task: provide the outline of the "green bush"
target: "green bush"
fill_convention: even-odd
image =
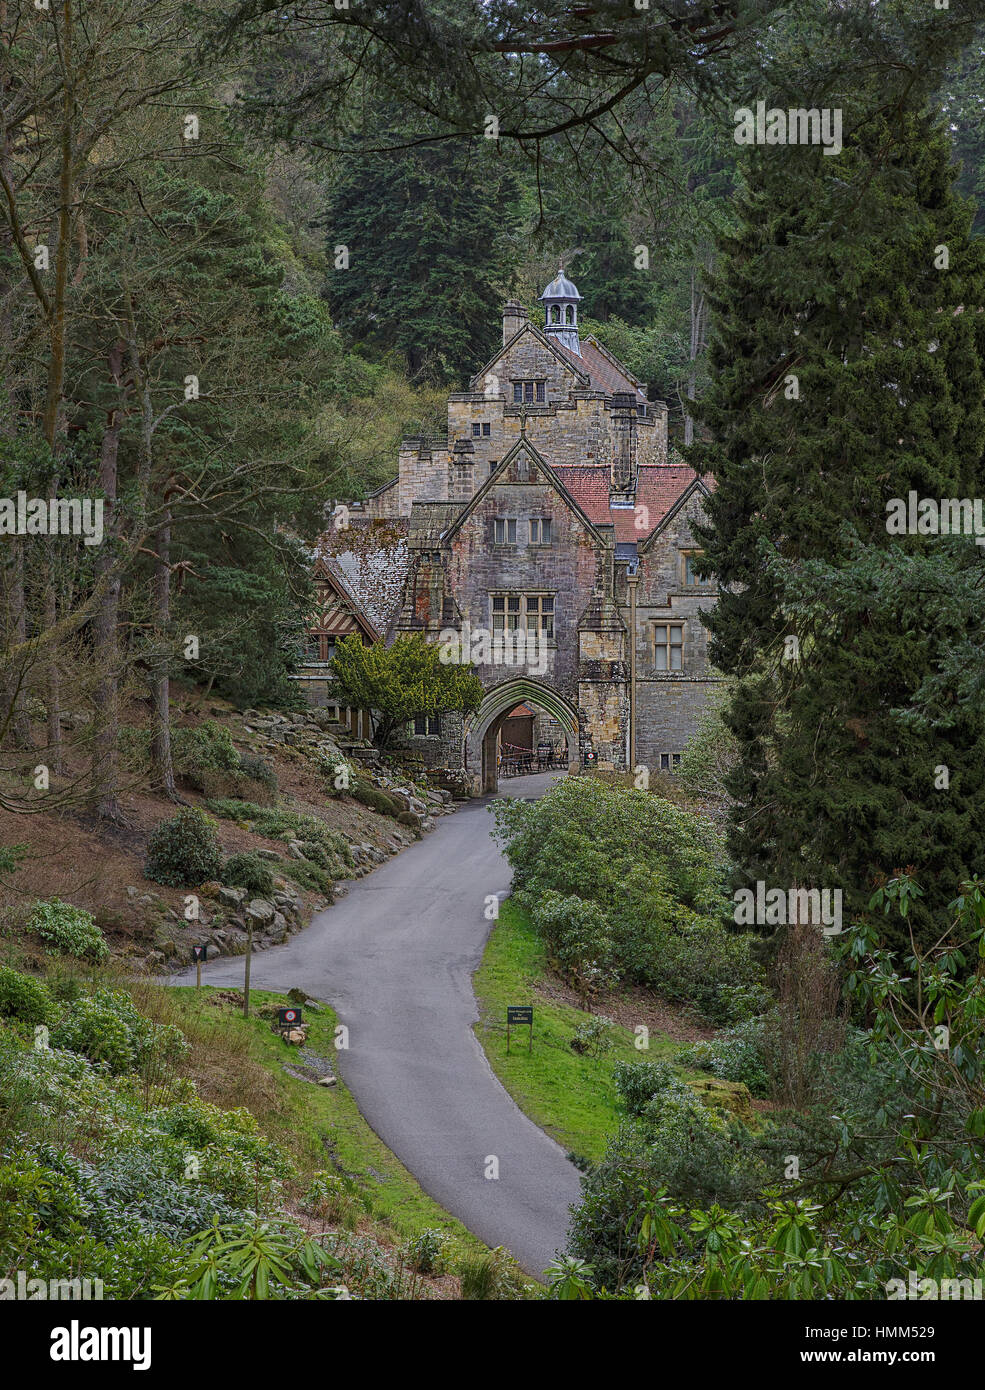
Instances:
[[[286,841],[298,841],[318,844],[324,852],[325,866],[337,877],[344,877],[344,869],[352,865],[351,849],[345,836],[314,816],[281,808],[270,808],[237,799],[223,798],[208,801],[208,807],[214,814],[248,826],[257,833]]]
[[[278,788],[278,781],[272,764],[258,756],[244,752],[240,758],[239,770],[242,775],[266,788],[269,793],[276,795]]]
[[[766,1053],[767,1020],[763,1018],[751,1018],[720,1032],[710,1041],[696,1043],[680,1050],[677,1055],[677,1062],[683,1066],[707,1071],[723,1080],[745,1083],[752,1095],[759,1097],[768,1097],[771,1088],[770,1073]]]
[[[738,997],[722,987],[742,982],[751,986],[761,978],[762,969],[751,953],[752,939],[716,922],[706,922],[680,930],[664,930],[642,919],[631,920],[627,913],[613,929],[618,943],[616,957],[625,962],[626,976],[667,998],[695,1008],[713,1023],[731,1023],[735,1016],[730,1011]]]
[[[458,1264],[462,1300],[470,1301],[503,1300],[516,1300],[526,1297],[526,1287],[522,1271],[514,1257],[503,1247],[497,1247],[486,1255],[466,1255]]]
[[[696,1007],[713,1022],[735,1022],[749,1001],[736,987],[754,988],[763,974],[750,949],[754,938],[731,927],[726,864],[720,834],[710,822],[650,793],[588,777],[563,779],[535,803],[505,800],[495,804],[496,833],[514,870],[513,887],[518,903],[531,911],[534,924],[561,970],[586,992],[619,979],[648,987],[666,997]]]
[[[311,862],[304,860],[291,859],[280,861],[278,868],[281,875],[291,880],[301,889],[312,892],[319,893],[331,898],[334,890],[334,880],[332,875]]]
[[[202,771],[238,771],[241,762],[240,755],[235,747],[229,730],[214,720],[210,719],[195,728],[178,727],[172,731],[172,754],[175,772],[189,779],[193,785],[199,785]]]
[[[305,1209],[319,1219],[331,1225],[354,1232],[358,1227],[360,1215],[369,1209],[370,1204],[355,1179],[348,1175],[339,1175],[323,1171],[315,1174],[304,1198]]]
[[[328,870],[335,857],[326,850],[324,845],[316,841],[307,840],[296,842],[307,861],[323,869]]]
[[[649,876],[656,873],[658,889],[681,907],[702,918],[721,919],[731,915],[732,905],[727,892],[727,869],[721,836],[710,822],[649,793],[608,784],[593,777],[567,777],[555,783],[544,797],[530,803],[507,799],[494,804],[497,837],[505,844],[506,856],[514,871],[514,887],[538,895],[548,889],[594,901],[604,909],[618,907],[625,902],[624,884],[632,878],[638,895],[650,892]]]
[[[274,887],[274,877],[269,865],[254,852],[242,852],[229,857],[222,870],[221,882],[228,886],[245,888],[251,893],[262,896],[270,895]]]
[[[223,859],[213,819],[197,808],[185,808],[171,819],[160,823],[149,837],[145,874],[149,879],[168,886],[194,886],[218,877]]]
[[[149,1064],[164,1066],[175,1062],[188,1052],[188,1045],[179,1029],[172,1025],[155,1024],[141,1015],[126,992],[102,989],[77,1000],[66,1015],[52,1028],[50,1040],[52,1046],[81,1054],[92,1061],[105,1063],[114,1075],[139,1070]]]
[[[604,914],[599,907],[574,895],[566,896],[548,889],[535,904],[532,915],[534,925],[563,974],[569,977],[583,993],[606,988],[615,982],[617,975],[612,942]]]
[[[570,1045],[574,1051],[597,1058],[601,1057],[614,1048],[613,1020],[603,1015],[594,1015],[578,1026]]]
[[[5,966],[0,966],[0,1016],[15,1019],[30,1026],[50,1024],[55,1016],[55,1002],[49,990],[43,981]]]
[[[627,1113],[638,1118],[645,1113],[652,1100],[661,1092],[680,1084],[679,1079],[672,1066],[666,1061],[648,1061],[632,1062],[618,1061],[613,1068],[613,1077],[618,1095]]]
[[[426,1275],[440,1275],[446,1272],[448,1261],[448,1247],[450,1239],[446,1233],[436,1228],[426,1228],[408,1241],[403,1248],[404,1258],[410,1267],[418,1273]]]
[[[50,946],[61,953],[82,959],[103,960],[109,952],[102,932],[88,912],[54,898],[47,901],[40,901],[36,903],[28,922],[28,928],[39,935]]]

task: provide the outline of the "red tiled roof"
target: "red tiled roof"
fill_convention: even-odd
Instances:
[[[581,343],[581,355],[574,353],[559,342],[555,344],[566,358],[577,369],[589,375],[592,388],[603,391],[610,395],[617,392],[627,392],[634,395],[641,402],[647,399],[632,379],[616,363],[615,359],[610,360],[593,342],[587,340]]]
[[[639,469],[634,507],[610,508],[609,501],[610,472],[607,466],[559,465],[552,469],[558,479],[592,522],[598,525],[613,525],[615,541],[642,542],[659,524],[695,480],[696,475],[692,467],[643,465]],[[638,507],[646,507],[646,513],[638,512]],[[637,519],[643,522],[643,526],[637,526]]]
[[[553,473],[593,523],[608,524],[610,469],[604,465],[577,465],[555,465]]]

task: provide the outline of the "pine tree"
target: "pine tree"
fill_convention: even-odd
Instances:
[[[334,319],[349,340],[375,351],[394,351],[416,381],[460,385],[493,352],[501,333],[501,304],[509,289],[515,251],[512,239],[519,221],[516,186],[505,162],[479,140],[470,146],[446,143],[349,160],[330,197],[328,247],[333,266],[326,289]]]
[[[911,865],[926,893],[915,920],[927,929],[967,876],[985,871],[985,718],[980,704],[958,704],[958,686],[935,688],[933,674],[948,662],[966,622],[983,636],[979,550],[970,539],[888,534],[887,503],[894,498],[973,498],[982,492],[985,273],[980,244],[969,241],[971,212],[954,191],[947,138],[928,116],[911,114],[866,125],[835,159],[808,148],[763,147],[752,158],[736,232],[722,245],[722,268],[710,286],[716,327],[711,353],[712,387],[701,412],[716,441],[691,451],[696,467],[714,472],[717,484],[702,539],[723,593],[708,621],[714,665],[738,680],[725,720],[742,754],[731,778],[731,849],[748,882],[843,889],[846,913],[863,911],[880,878]],[[879,147],[883,153],[870,178],[856,178]]]

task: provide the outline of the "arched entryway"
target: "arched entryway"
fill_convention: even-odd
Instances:
[[[476,791],[483,793],[495,792],[498,788],[497,747],[500,727],[514,708],[522,703],[541,709],[557,721],[563,731],[567,746],[569,772],[579,767],[579,741],[577,712],[569,702],[555,690],[535,679],[527,677],[518,677],[507,681],[487,692],[477,712],[467,720],[465,728],[465,761]]]

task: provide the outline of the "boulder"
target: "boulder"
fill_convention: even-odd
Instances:
[[[256,924],[262,926],[272,924],[278,915],[273,904],[262,898],[256,898],[250,901],[246,909],[246,916]]]

